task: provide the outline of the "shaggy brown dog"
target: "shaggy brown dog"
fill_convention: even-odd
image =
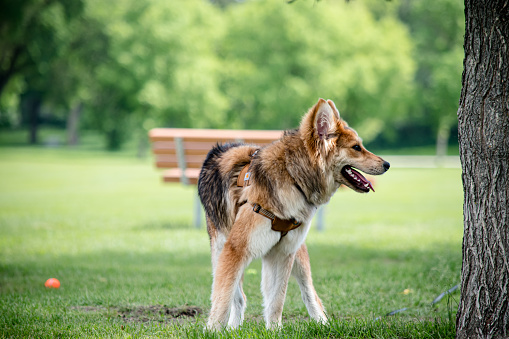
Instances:
[[[303,118],[299,129],[285,132],[280,139],[261,149],[253,145],[237,144],[218,145],[210,151],[203,165],[198,183],[199,195],[206,212],[207,228],[210,238],[213,270],[212,305],[207,325],[207,329],[219,329],[224,326],[235,328],[242,323],[247,300],[242,289],[243,271],[254,258],[262,257],[262,289],[265,310],[264,314],[267,327],[280,326],[288,281],[291,274],[296,278],[302,293],[302,297],[311,318],[324,323],[327,319],[324,308],[313,286],[309,258],[304,241],[309,230],[311,220],[320,205],[327,203],[342,183],[357,192],[366,193],[373,187],[356,169],[372,175],[382,174],[389,169],[390,164],[364,148],[358,135],[340,116],[333,102],[320,99]]]

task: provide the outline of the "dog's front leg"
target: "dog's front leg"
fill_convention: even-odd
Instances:
[[[324,323],[328,320],[327,319],[324,308],[320,299],[317,294],[312,281],[309,257],[306,245],[303,243],[296,254],[295,260],[292,271],[292,274],[296,279],[300,287],[302,298],[310,316],[310,317],[319,322]]]
[[[275,248],[262,258],[262,290],[264,302],[264,312],[267,329],[281,326],[282,313],[287,289],[288,282],[292,269],[295,254],[282,253]]]

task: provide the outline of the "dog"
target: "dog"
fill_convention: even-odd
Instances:
[[[327,315],[313,285],[308,252],[304,242],[310,227],[311,219],[320,206],[327,203],[340,185],[344,185],[359,193],[366,193],[373,189],[372,185],[358,170],[371,175],[381,175],[389,169],[389,163],[365,149],[358,134],[342,119],[334,103],[330,100],[319,99],[317,103],[305,114],[298,129],[284,132],[280,139],[262,148],[253,145],[238,143],[217,145],[208,153],[200,173],[198,184],[198,193],[206,214],[207,229],[210,239],[213,279],[210,312],[206,326],[207,330],[217,330],[224,327],[237,328],[243,323],[246,299],[242,287],[244,270],[254,258],[262,258],[262,276],[261,287],[264,303],[264,317],[267,329],[281,326],[282,312],[290,274],[295,277],[301,290],[302,298],[311,318],[322,323],[327,322]]]

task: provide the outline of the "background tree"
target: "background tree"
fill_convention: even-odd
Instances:
[[[459,86],[456,76],[460,56],[458,6],[454,0],[441,0],[423,5],[417,0],[349,2],[296,1],[289,5],[283,1],[192,0],[176,3],[160,0],[108,2],[93,0],[23,0],[7,2],[0,26],[0,78],[9,79],[0,94],[0,126],[15,126],[22,107],[25,127],[33,120],[34,135],[39,121],[56,123],[62,129],[66,121],[70,143],[75,143],[80,128],[95,130],[103,135],[108,149],[119,149],[126,140],[135,136],[146,142],[146,130],[153,126],[231,128],[290,128],[297,125],[303,110],[318,97],[329,96],[337,101],[343,115],[364,137],[366,143],[377,148],[433,144],[436,134],[448,136],[438,126],[449,126]],[[22,46],[27,53],[16,52],[17,46]]]
[[[93,126],[107,134],[109,149],[118,148],[127,135],[132,135],[135,126],[210,127],[220,127],[222,119],[227,103],[218,89],[217,76],[219,65],[215,55],[215,43],[222,33],[221,22],[218,17],[219,10],[209,3],[197,0],[188,1],[180,3],[156,0],[140,1],[106,2],[91,0],[87,9],[91,16],[104,23],[110,43],[109,50],[109,61],[98,67],[95,73],[96,88],[89,114]]]
[[[503,0],[483,1],[465,0],[466,27],[464,43],[465,53],[463,77],[463,85],[458,113],[460,150],[463,174],[464,198],[464,230],[461,298],[457,315],[457,338],[509,338],[509,104],[509,3]]]
[[[30,128],[29,139],[30,143],[37,143],[37,130],[40,117],[41,107],[45,98],[47,87],[45,81],[53,63],[58,56],[65,41],[61,40],[59,36],[62,21],[68,23],[82,13],[83,5],[82,0],[54,0],[50,1],[34,0],[23,0],[19,1],[3,1],[0,17],[0,97],[10,81],[17,77],[25,83],[24,91],[21,95],[21,109],[23,120]]]
[[[417,65],[417,70],[415,79],[416,89],[415,103],[413,109],[413,113],[421,125],[430,125],[436,136],[436,152],[438,156],[446,155],[451,128],[456,125],[456,115],[458,99],[461,88],[460,76],[463,53],[462,43],[464,27],[463,4],[457,0],[445,0],[429,2],[410,0],[403,0],[398,7],[398,13],[403,22],[408,26],[415,46],[413,55]]]
[[[303,112],[318,96],[335,99],[343,116],[369,141],[382,131],[385,124],[389,125],[406,117],[413,92],[412,87],[414,65],[411,55],[412,46],[404,26],[393,17],[386,17],[377,21],[361,3],[330,2],[327,6],[315,5],[306,1],[296,2],[289,6],[285,2],[269,1],[249,1],[241,5],[229,6],[226,10],[227,33],[220,46],[219,53],[224,63],[221,89],[231,102],[227,117],[229,125],[238,128],[265,128],[278,129],[296,127]]]
[[[53,114],[58,115],[62,120],[66,120],[67,138],[68,145],[76,145],[79,140],[79,133],[82,120],[83,109],[95,94],[93,90],[96,86],[96,80],[94,74],[97,68],[108,61],[109,40],[104,31],[104,24],[84,14],[69,23],[63,23],[59,30],[60,40],[65,41],[57,58],[52,62],[50,71],[44,79],[47,93],[47,102],[53,107]]]

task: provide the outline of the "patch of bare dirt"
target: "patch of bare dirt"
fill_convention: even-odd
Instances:
[[[201,308],[194,306],[184,306],[175,308],[171,308],[163,305],[151,305],[147,306],[138,306],[116,307],[90,306],[79,306],[71,307],[71,309],[88,312],[104,312],[107,317],[117,317],[126,322],[140,323],[148,322],[171,323],[194,320],[193,319],[204,313]]]
[[[191,320],[188,318],[193,318],[203,313],[203,312],[199,307],[191,306],[187,306],[176,308],[169,308],[165,306],[156,305],[154,306],[143,306],[119,308],[117,311],[119,317],[127,322],[147,322],[152,321],[164,323],[169,323],[184,320]]]

